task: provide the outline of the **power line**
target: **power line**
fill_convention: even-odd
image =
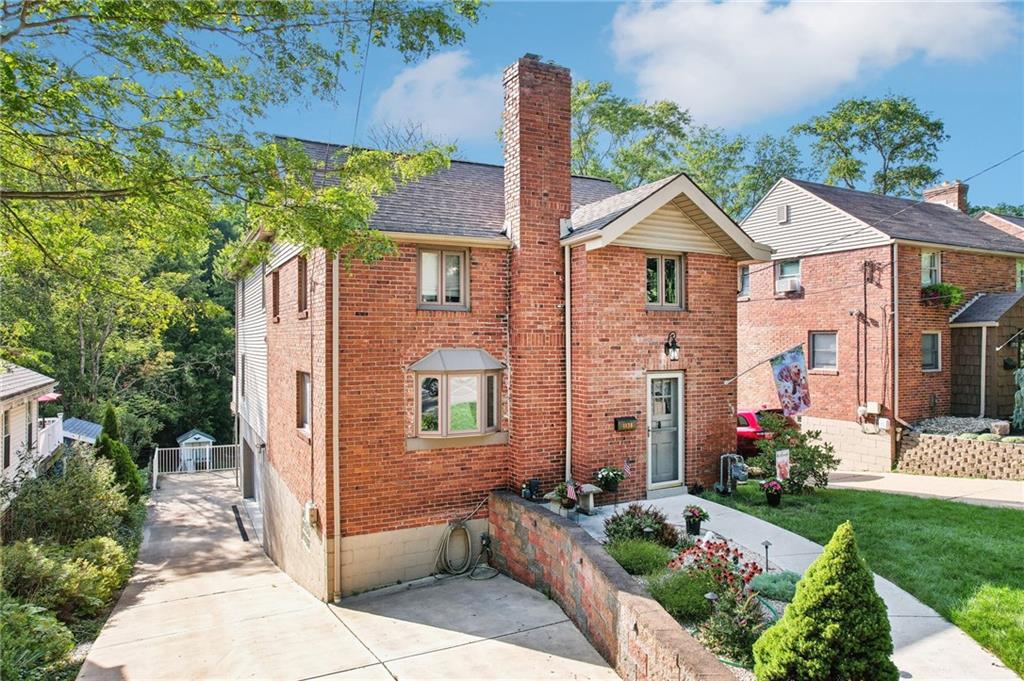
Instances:
[[[355,112],[351,146],[355,147],[357,139],[359,121],[368,61],[368,55],[372,39],[372,33],[376,4],[376,0],[374,0],[371,6],[371,10],[368,25],[367,35],[362,62],[361,70],[360,83],[357,98],[357,104]]]

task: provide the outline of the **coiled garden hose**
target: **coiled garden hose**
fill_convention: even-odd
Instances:
[[[470,578],[480,580],[494,578],[499,572],[485,563],[484,557],[489,556],[490,550],[489,540],[484,540],[481,552],[474,562],[472,536],[467,524],[487,500],[486,496],[467,516],[450,522],[445,529],[435,557],[435,578],[440,575],[459,576],[468,573]],[[458,565],[453,565],[450,558],[450,550],[453,536],[460,532],[464,535],[466,552],[464,561]],[[479,570],[484,570],[484,576],[477,576]]]

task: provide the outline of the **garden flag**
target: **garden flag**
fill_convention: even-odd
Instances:
[[[803,413],[811,404],[810,399],[805,357],[802,346],[797,346],[778,355],[770,360],[773,375],[784,415],[791,416]]]
[[[776,451],[776,478],[779,480],[788,480],[790,476],[790,449],[780,449]]]
[[[632,473],[632,467],[628,459],[624,464],[623,470],[624,474],[624,477],[629,477]]]
[[[567,488],[566,492],[567,494],[567,498],[574,501],[578,500],[575,483],[571,481],[567,483]]]

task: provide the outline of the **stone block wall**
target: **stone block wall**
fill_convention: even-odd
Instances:
[[[865,433],[859,423],[851,421],[801,416],[800,423],[803,431],[821,431],[821,440],[833,445],[836,454],[841,460],[839,469],[850,471],[863,471],[886,472],[892,470],[893,448],[893,435],[889,433]]]
[[[494,492],[489,499],[489,527],[493,544],[492,564],[498,569],[530,587],[547,594],[556,601],[624,681],[735,681],[735,676],[687,632],[625,572],[585,530],[539,506],[508,492]]]
[[[905,433],[899,444],[899,454],[896,468],[897,472],[931,475],[1010,480],[1024,480],[1024,445],[999,442],[989,442],[951,438],[943,436],[915,433]]]

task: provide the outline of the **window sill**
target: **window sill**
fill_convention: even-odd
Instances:
[[[459,312],[468,312],[470,309],[468,305],[451,305],[427,304],[419,303],[417,306],[417,310],[426,311],[436,311]]]
[[[297,319],[303,320],[308,318],[309,317],[309,313],[308,308],[307,310],[303,310],[297,313]]]
[[[802,287],[799,291],[779,292],[775,292],[774,298],[778,300],[787,299],[802,299],[804,296],[804,291]]]
[[[645,310],[649,312],[688,312],[687,308],[679,306],[666,306],[646,305]]]
[[[943,369],[939,368],[936,368],[932,369],[922,369],[922,373],[941,373]]]
[[[307,444],[311,444],[311,433],[310,429],[306,428],[297,428],[296,433],[301,440],[302,440]]]
[[[410,437],[406,439],[406,451],[421,451],[425,450],[458,448],[476,446],[484,446],[504,444],[508,443],[508,431],[456,436],[436,437]]]
[[[818,369],[812,368],[807,371],[811,375],[839,376],[839,373],[838,369]]]
[[[750,296],[748,295],[744,295],[746,296],[737,296],[737,302],[749,302],[750,300]]]

